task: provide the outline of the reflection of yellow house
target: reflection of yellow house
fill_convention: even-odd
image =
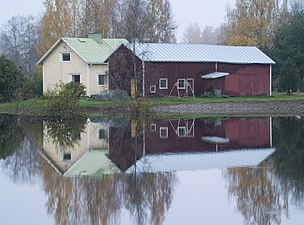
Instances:
[[[81,83],[86,86],[86,91],[88,96],[95,94],[108,89],[108,64],[104,61],[122,44],[126,44],[128,40],[122,39],[102,39],[100,34],[89,34],[87,38],[60,38],[37,63],[43,67],[43,92],[45,93],[52,90],[61,82],[65,83],[72,82]]]
[[[98,174],[104,174],[118,171],[114,164],[109,160],[107,156],[109,151],[109,127],[101,124],[88,121],[85,127],[85,131],[80,134],[80,139],[78,143],[75,143],[73,147],[67,147],[63,148],[57,145],[55,141],[50,137],[47,131],[48,130],[45,125],[44,129],[43,148],[42,155],[57,172],[65,176],[91,175]]]

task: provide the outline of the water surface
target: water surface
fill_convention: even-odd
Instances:
[[[126,119],[97,118],[69,121],[56,121],[22,117],[0,116],[0,182],[1,186],[0,203],[1,218],[4,224],[54,224],[58,225],[77,224],[216,224],[261,224],[302,224],[304,220],[304,151],[303,147],[304,127],[303,119],[294,117],[278,118],[185,118],[168,120],[130,121]]]

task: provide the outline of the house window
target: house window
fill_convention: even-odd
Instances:
[[[184,79],[178,79],[177,81],[178,85],[178,89],[185,89],[186,87],[186,80]]]
[[[67,153],[63,153],[62,160],[63,161],[71,161],[72,159],[71,153],[69,152]]]
[[[162,89],[167,89],[168,87],[168,79],[166,78],[161,78],[159,81],[159,88]]]
[[[168,127],[160,127],[160,138],[168,138]]]
[[[150,93],[156,93],[156,85],[151,85],[150,88]]]
[[[108,134],[107,129],[102,129],[104,128],[100,129],[99,128],[98,135],[98,139],[101,140],[106,140],[108,138]]]
[[[156,124],[151,124],[150,126],[150,130],[151,132],[155,132],[156,130]]]
[[[100,86],[104,86],[108,85],[108,76],[105,74],[99,74],[98,77],[98,85]]]
[[[71,76],[71,80],[72,82],[80,84],[80,75],[78,74],[74,74],[72,75]]]
[[[186,137],[186,127],[178,127],[178,136],[181,137]]]
[[[70,59],[70,53],[61,53],[61,61],[64,62],[70,62],[71,57]]]

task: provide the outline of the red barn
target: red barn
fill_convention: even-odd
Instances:
[[[136,43],[127,45],[123,45],[114,52],[108,59],[109,65],[109,89],[121,88],[126,90],[131,93],[131,85],[142,95],[146,97],[161,97],[176,96],[180,97],[213,95],[244,96],[271,96],[271,80],[272,66],[275,62],[260,50],[256,47],[232,46],[185,44]]]

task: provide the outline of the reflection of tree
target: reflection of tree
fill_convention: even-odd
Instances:
[[[147,174],[129,175],[125,174],[105,175],[100,178],[91,178],[87,177],[81,178],[64,178],[49,167],[44,169],[43,173],[44,181],[44,189],[49,197],[47,205],[49,213],[55,215],[56,224],[60,225],[75,224],[115,224],[118,214],[123,207],[129,210],[135,217],[138,224],[147,224],[146,218],[149,218],[151,223],[157,225],[161,224],[164,218],[166,210],[170,207],[173,189],[175,182],[175,177],[172,173],[156,174]]]
[[[126,177],[125,200],[126,208],[130,210],[134,214],[138,224],[148,224],[145,218],[150,218],[150,224],[157,225],[162,224],[166,211],[168,210],[171,203],[173,188],[175,184],[176,180],[174,174],[170,173],[159,173],[155,174],[137,174],[131,175]]]
[[[37,148],[36,142],[30,139],[26,138],[25,138],[23,142],[18,149],[15,150],[13,154],[7,157],[4,161],[2,165],[3,169],[14,182],[19,183],[30,183],[34,182],[37,177],[37,174],[39,174],[39,166],[37,163],[37,157],[39,154]]]
[[[80,141],[80,135],[84,130],[87,119],[83,117],[79,117],[81,118],[65,119],[58,119],[60,120],[54,119],[49,118],[43,121],[46,128],[46,131],[48,135],[55,144],[59,147],[73,147],[76,142]]]
[[[38,146],[40,142],[37,142],[36,139],[41,140],[42,134],[42,121],[39,119],[30,118],[26,117],[13,117],[9,116],[5,117],[0,117],[0,127],[5,129],[3,134],[1,128],[1,137],[6,139],[0,141],[0,142],[6,144],[2,146],[10,151],[10,155],[5,157],[5,159],[3,162],[2,167],[5,172],[14,182],[21,183],[29,182],[30,183],[34,182],[38,175],[40,170],[39,166],[37,162],[37,158],[39,154]]]
[[[0,116],[0,159],[4,159],[8,156],[12,154],[17,148],[19,148],[23,141],[25,136],[25,133],[21,125],[20,125],[18,117],[10,116]]]
[[[288,197],[282,188],[280,183],[275,180],[271,173],[271,169],[265,165],[261,168],[233,168],[227,169],[225,176],[227,178],[229,186],[228,187],[229,194],[235,196],[237,201],[237,208],[244,217],[246,224],[281,224],[281,210],[284,210],[288,203]]]
[[[304,139],[303,141],[304,134],[304,130],[303,126],[298,119],[293,117],[287,118],[278,118],[274,120],[274,143],[276,147],[276,151],[272,157],[275,175],[276,174],[280,180],[281,179],[283,183],[288,183],[290,187],[289,192],[292,196],[293,204],[303,208],[304,206],[303,202],[304,198],[304,147]]]

